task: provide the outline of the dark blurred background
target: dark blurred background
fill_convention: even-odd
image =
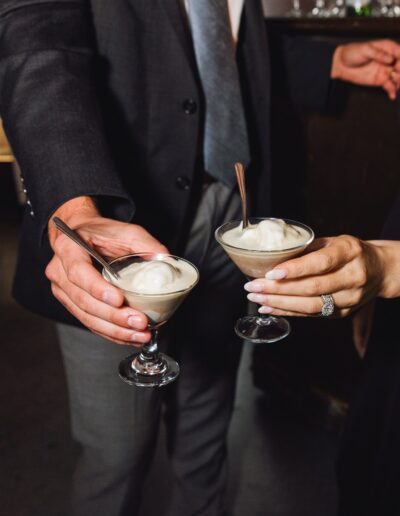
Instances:
[[[293,333],[286,341],[271,345],[245,348],[230,439],[231,459],[229,497],[235,515],[258,516],[334,516],[336,500],[334,466],[341,428],[344,423],[348,404],[362,366],[352,342],[350,320],[313,320],[293,321]],[[329,103],[324,114],[293,106],[285,95],[284,78],[279,59],[282,34],[299,34],[312,39],[329,38],[334,42],[375,37],[396,37],[400,32],[400,22],[396,20],[364,20],[360,23],[343,20],[296,20],[268,18],[266,22],[273,56],[273,106],[274,196],[277,215],[300,219],[314,228],[317,236],[350,233],[363,238],[376,238],[400,184],[399,103],[389,102],[383,92],[338,84],[332,86]],[[0,505],[2,514],[17,516],[60,516],[64,513],[72,470],[79,451],[70,438],[65,382],[53,324],[26,311],[13,301],[10,292],[18,241],[18,232],[23,209],[23,194],[4,144],[0,144],[0,357]],[[168,500],[169,476],[161,432],[157,455],[147,487],[143,516],[161,515]],[[264,0],[267,15],[277,16],[290,9],[291,1]],[[151,494],[155,482],[160,496]]]

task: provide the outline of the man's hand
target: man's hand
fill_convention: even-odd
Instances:
[[[53,294],[77,319],[93,332],[116,343],[128,345],[141,345],[150,340],[150,334],[147,330],[147,319],[144,314],[124,305],[124,297],[121,291],[107,282],[93,266],[89,255],[63,234],[57,231],[50,220],[49,225],[49,240],[55,254],[46,269],[46,276],[50,280]],[[143,228],[137,225],[124,223],[101,217],[92,201],[88,198],[83,197],[70,200],[54,213],[76,230],[92,246],[101,254],[110,258],[141,252],[167,253],[167,249],[155,239]]]
[[[400,86],[400,77],[398,59],[400,63],[400,45],[393,41],[389,40],[378,40],[364,43],[354,43],[338,46],[334,54],[331,71],[331,78],[345,81],[361,85],[381,87],[385,90],[391,100],[395,100]]]

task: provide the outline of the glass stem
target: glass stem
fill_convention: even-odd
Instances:
[[[139,360],[142,362],[154,362],[158,360],[158,330],[155,329],[151,331],[151,338],[150,342],[144,345],[139,356]]]

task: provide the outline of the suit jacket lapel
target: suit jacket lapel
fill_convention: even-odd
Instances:
[[[169,22],[170,22],[179,41],[182,47],[186,57],[193,71],[197,73],[196,61],[194,51],[190,28],[188,20],[183,3],[184,0],[157,0],[159,4],[166,14]]]

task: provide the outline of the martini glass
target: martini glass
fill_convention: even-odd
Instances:
[[[119,376],[128,384],[143,387],[161,387],[175,380],[179,374],[179,365],[175,360],[158,350],[158,329],[167,322],[199,280],[199,274],[197,268],[187,260],[171,255],[147,253],[139,253],[118,258],[109,263],[117,273],[121,273],[128,266],[145,262],[154,261],[164,262],[176,271],[179,276],[183,269],[188,276],[187,286],[178,290],[166,293],[146,294],[123,289],[126,304],[131,307],[145,314],[148,319],[148,328],[152,334],[150,342],[144,345],[141,349],[122,360],[119,366]],[[103,268],[103,277],[119,288],[118,281],[111,277],[107,271]]]
[[[285,219],[284,222],[293,226],[299,228],[305,232],[305,237],[304,242],[297,246],[281,250],[271,250],[267,251],[253,250],[237,247],[224,242],[224,234],[228,231],[238,227],[242,221],[231,221],[224,224],[217,229],[215,233],[216,239],[231,259],[249,280],[265,277],[265,274],[277,265],[302,253],[306,248],[314,239],[314,233],[311,228],[301,223]],[[258,314],[244,316],[238,320],[235,326],[235,331],[238,336],[253,343],[267,343],[279,341],[289,335],[291,328],[289,323],[285,318]],[[250,226],[257,224],[264,220],[278,220],[273,218],[249,218]]]

